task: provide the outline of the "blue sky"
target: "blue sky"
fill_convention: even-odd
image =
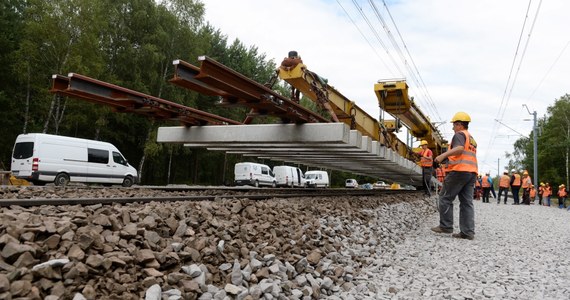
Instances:
[[[378,103],[373,91],[373,84],[379,80],[406,78],[410,88],[409,93],[433,122],[448,122],[456,111],[465,111],[471,115],[470,133],[477,139],[480,173],[490,171],[493,175],[497,174],[497,160],[500,160],[501,174],[506,161],[504,153],[513,151],[513,144],[519,136],[517,132],[527,135],[532,131],[532,117],[522,105],[525,104],[540,117],[544,115],[548,106],[568,92],[568,71],[570,67],[569,33],[570,23],[570,1],[560,0],[552,1],[490,0],[468,1],[440,0],[386,1],[390,15],[386,10],[382,1],[370,1],[330,0],[315,1],[297,0],[247,0],[233,1],[203,0],[206,10],[206,20],[227,35],[230,42],[236,38],[249,46],[255,45],[259,51],[279,64],[291,49],[298,51],[309,69],[328,79],[330,84],[373,116],[379,116]],[[439,127],[448,140],[452,135],[451,126],[446,123]],[[391,34],[398,47],[394,47],[387,32]],[[371,3],[375,5],[381,18],[377,16]]]

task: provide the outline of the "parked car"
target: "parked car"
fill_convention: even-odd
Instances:
[[[387,184],[383,181],[378,181],[373,184],[373,189],[389,189],[390,187],[391,186]]]
[[[330,186],[328,174],[326,171],[320,171],[314,170],[316,171],[307,171],[305,174],[306,186],[309,187],[315,188],[322,187],[326,188]]]
[[[357,183],[356,179],[346,179],[345,183],[345,187],[348,188],[358,188],[358,181]]]

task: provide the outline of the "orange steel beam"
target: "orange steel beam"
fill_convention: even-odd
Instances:
[[[246,107],[251,109],[248,119],[249,121],[252,117],[271,116],[280,118],[283,123],[307,123],[330,122],[328,119],[277,93],[265,86],[254,81],[216,61],[205,56],[202,56],[198,58],[201,62],[200,68],[180,60],[175,60],[173,63],[175,67],[174,75],[170,82],[179,86],[196,91],[203,94],[213,96],[219,96],[221,99],[218,105],[230,107]]]
[[[80,74],[70,73],[67,77],[60,75],[53,75],[51,92],[110,106],[117,112],[129,112],[161,120],[171,120],[178,121],[187,126],[200,125],[229,125],[227,124],[239,125],[243,123],[162,99],[88,77]]]

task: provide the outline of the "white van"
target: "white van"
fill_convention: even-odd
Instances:
[[[322,187],[326,188],[330,186],[328,174],[326,171],[308,171],[305,173],[306,185],[308,187]]]
[[[358,181],[357,183],[356,179],[346,179],[345,183],[345,187],[348,188],[358,188],[359,186]]]
[[[285,165],[279,166],[273,166],[273,172],[275,176],[276,183],[278,187],[282,186],[291,187],[305,187],[305,178],[303,172],[299,168]]]
[[[274,175],[272,171],[267,165],[249,162],[244,162],[242,163],[236,163],[234,169],[235,181],[235,185],[251,185],[256,187],[263,186],[267,186],[276,187],[276,181]]]
[[[20,134],[17,138],[13,149],[11,165],[11,172],[15,177],[28,180],[37,185],[43,185],[49,182],[53,182],[59,186],[63,186],[70,182],[99,183],[106,185],[117,184],[128,187],[138,182],[138,174],[136,169],[130,165],[120,152],[114,145],[105,142],[47,134],[32,133],[30,134]]]

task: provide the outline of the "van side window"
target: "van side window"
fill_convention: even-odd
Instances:
[[[98,149],[88,148],[88,162],[105,164],[109,163],[109,151],[107,150],[102,150]]]
[[[16,143],[15,148],[14,146],[13,158],[18,159],[24,159],[32,157],[33,153],[34,142],[19,142],[21,143]]]
[[[124,165],[127,165],[127,163],[126,161],[120,153],[112,151],[113,157],[113,161],[116,163]]]
[[[265,175],[268,175],[269,173],[267,168],[263,167],[261,169],[262,172],[261,173]]]

